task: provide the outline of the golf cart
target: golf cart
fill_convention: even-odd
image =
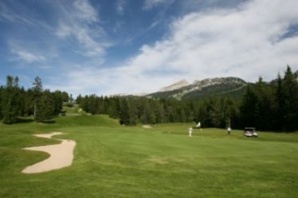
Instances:
[[[249,137],[258,137],[258,136],[257,132],[256,132],[254,127],[245,127],[243,134],[244,136]]]

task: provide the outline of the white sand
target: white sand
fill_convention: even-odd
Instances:
[[[144,125],[141,127],[148,129],[153,128],[149,125]]]
[[[34,136],[38,137],[51,139],[52,137],[52,136],[64,134],[61,132],[51,132],[53,133],[45,134],[35,134]]]
[[[50,154],[50,157],[42,161],[32,165],[26,167],[22,172],[23,173],[40,173],[63,168],[71,165],[74,157],[73,155],[73,151],[76,144],[75,141],[70,140],[66,140],[58,139],[61,140],[61,144],[43,146],[24,148],[25,150],[40,151],[46,152]],[[43,138],[52,138],[52,136],[62,134],[61,132],[54,132],[50,134],[36,134],[35,136]]]

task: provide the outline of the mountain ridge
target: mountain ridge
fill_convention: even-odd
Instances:
[[[158,98],[175,98],[180,100],[183,99],[191,99],[203,97],[207,95],[219,95],[232,94],[237,92],[241,93],[248,83],[242,79],[237,77],[218,77],[214,78],[208,78],[201,80],[195,80],[191,85],[185,80],[181,80],[171,85],[162,88],[158,91],[147,95],[147,97]]]
[[[234,77],[230,76],[231,77],[224,77],[206,78],[202,80],[196,80],[191,83],[184,79],[178,81],[170,85],[161,88],[155,92],[144,94],[141,96],[152,98],[161,99],[174,98],[179,100],[188,99],[192,100],[193,99],[197,99],[204,98],[210,96],[227,96],[231,97],[238,98],[242,97],[245,93],[247,85],[255,83],[250,82],[246,82],[246,81],[238,77]],[[274,79],[267,83],[271,84],[273,83],[277,83],[277,79]],[[298,69],[297,71],[293,72],[296,77],[298,82]]]
[[[162,88],[157,92],[160,92],[171,91],[187,86],[191,84],[189,83],[184,79],[182,80],[181,80],[177,82]]]

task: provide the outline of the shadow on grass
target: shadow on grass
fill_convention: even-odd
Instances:
[[[44,120],[46,121],[42,121],[39,123],[50,124],[55,124],[57,122],[54,120]]]
[[[18,117],[16,124],[23,124],[36,122],[37,121],[35,121],[33,117],[20,117],[19,119]],[[56,121],[52,119],[48,120],[42,121],[37,122],[37,123],[49,124],[53,124],[57,122]]]
[[[34,119],[30,117],[21,117],[23,118],[18,118],[16,124],[30,123],[34,122]]]

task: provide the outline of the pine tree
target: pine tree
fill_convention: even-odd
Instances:
[[[35,121],[40,122],[44,122],[50,119],[53,114],[54,114],[55,106],[53,97],[50,92],[49,90],[43,91],[42,81],[41,78],[37,77],[36,77],[32,88],[33,92],[34,112],[34,117]]]
[[[280,75],[281,74],[278,74],[277,83],[277,85],[275,93],[275,104],[274,109],[275,107],[274,120],[274,129],[279,130],[277,131],[282,131],[284,127],[285,123],[284,125],[284,100],[283,96],[282,81],[283,81]]]
[[[40,116],[39,118],[40,112],[43,110],[38,108],[41,108],[41,98],[43,89],[42,84],[42,79],[37,76],[34,81],[33,84],[32,91],[33,89],[34,99],[34,119],[37,121],[41,121],[41,120]]]
[[[157,106],[155,110],[156,120],[157,123],[164,123],[166,119],[165,118],[165,114],[164,110],[163,103],[159,102],[158,101]]]
[[[274,96],[273,87],[263,82],[262,78],[260,77],[258,82],[254,85],[254,91],[256,98],[256,102],[254,111],[255,115],[255,127],[256,127],[260,130],[270,130],[273,128],[274,112],[274,107],[273,109],[274,103]]]
[[[2,97],[3,95],[2,102],[2,109],[3,119],[3,123],[8,124],[12,124],[17,122],[17,119],[19,115],[20,109],[19,101],[20,97],[19,96],[19,92],[18,81],[19,81],[18,77],[13,78],[12,76],[7,76],[7,84],[3,92]]]
[[[133,125],[132,126],[137,124],[138,122],[138,116],[137,101],[133,99],[132,99],[128,101],[128,109],[129,121],[129,125]]]
[[[4,95],[3,97],[4,93],[4,87],[2,86],[0,86],[0,120],[2,120],[3,116],[2,112],[3,108],[2,100],[3,102],[4,99]]]
[[[42,92],[38,101],[36,104],[36,116],[35,120],[38,122],[44,122],[50,120],[53,114],[55,109],[54,100],[53,96],[52,95],[49,90],[45,90],[47,91]]]
[[[56,91],[53,93],[51,93],[52,97],[54,101],[54,109],[53,114],[55,115],[59,115],[60,112],[61,114],[63,107],[63,96],[61,91]]]
[[[255,121],[255,112],[257,101],[257,97],[255,93],[252,85],[248,85],[246,92],[243,97],[242,102],[240,107],[241,117],[243,127],[248,126],[255,126],[256,122]]]
[[[284,127],[283,127],[285,131],[294,131],[298,129],[298,123],[297,125],[298,116],[297,111],[298,113],[298,86],[297,77],[296,75],[292,73],[290,66],[287,66],[287,69],[284,76],[282,83],[282,94],[283,98],[281,99],[282,101],[283,107],[281,107],[283,112],[283,117]]]
[[[121,126],[122,125],[129,125],[129,121],[128,104],[127,100],[124,98],[121,100],[120,100],[119,106],[120,104],[120,109],[119,107],[120,112],[119,117]]]

